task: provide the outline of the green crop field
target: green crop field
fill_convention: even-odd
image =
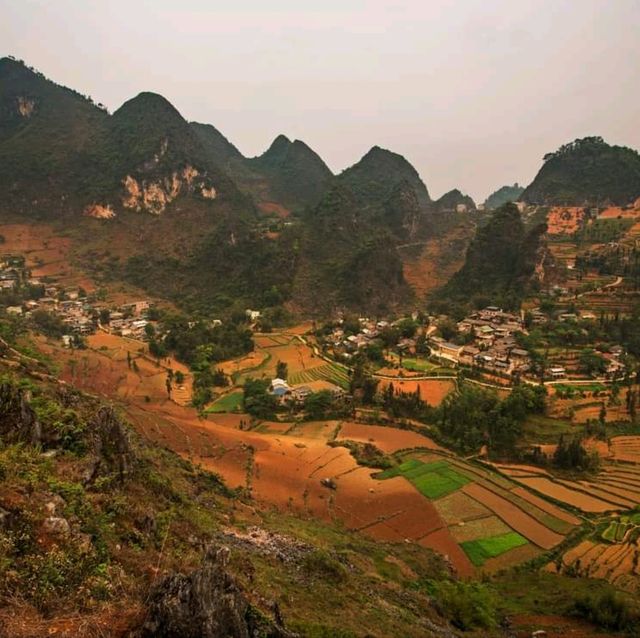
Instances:
[[[527,544],[527,540],[515,531],[504,534],[487,538],[464,542],[460,544],[470,560],[476,566],[480,566],[484,564],[486,560],[500,555],[514,548]]]
[[[217,413],[232,412],[241,407],[243,395],[243,392],[233,392],[222,396],[206,409],[205,413]]]
[[[408,480],[425,496],[430,499],[437,499],[453,492],[472,480],[458,472],[445,461],[438,461],[425,463],[416,459],[409,459],[398,466],[385,471],[377,475],[377,478],[382,480],[396,476],[402,476]]]
[[[349,377],[347,371],[340,367],[331,363],[290,374],[288,380],[290,384],[295,385],[306,383],[313,381],[322,380],[328,381],[344,389],[349,389]]]

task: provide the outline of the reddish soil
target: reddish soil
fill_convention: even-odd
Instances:
[[[443,528],[432,533],[419,541],[419,544],[428,547],[435,549],[441,553],[451,561],[453,565],[457,567],[458,573],[462,576],[473,575],[474,569],[466,555],[459,545],[455,542],[446,528]]]
[[[278,203],[274,202],[262,202],[257,205],[260,211],[266,214],[274,214],[282,218],[286,218],[290,215],[290,211],[282,205]]]
[[[515,615],[510,617],[511,625],[515,633],[516,638],[531,638],[532,632],[541,630],[547,632],[547,638],[611,638],[611,634],[607,633],[603,633],[587,623],[581,620],[557,616],[549,616]]]
[[[548,235],[555,235],[572,234],[579,230],[584,220],[584,209],[580,207],[553,207],[547,215]]]
[[[543,477],[525,477],[517,479],[520,483],[552,498],[570,505],[586,512],[599,513],[617,509],[611,504],[577,491],[573,490],[554,482],[547,478]]]
[[[512,492],[537,507],[541,510],[553,516],[558,519],[573,525],[580,525],[582,520],[559,508],[545,500],[533,494],[521,487],[517,487],[512,490]]]
[[[419,389],[422,400],[433,406],[438,406],[447,395],[455,389],[455,381],[447,379],[440,380],[436,379],[421,380],[399,379],[393,381],[385,380],[381,380],[379,388],[383,391],[389,384],[393,384],[394,389],[407,393],[411,393]]]
[[[532,542],[544,549],[550,549],[562,541],[564,537],[552,531],[527,514],[512,503],[492,492],[481,485],[471,483],[464,486],[462,490],[490,509],[513,529]]]
[[[385,453],[393,453],[399,450],[404,449],[421,447],[436,450],[442,450],[442,448],[429,438],[412,431],[388,427],[347,422],[343,423],[337,438],[339,440],[350,440],[364,443],[369,442],[373,444]]]

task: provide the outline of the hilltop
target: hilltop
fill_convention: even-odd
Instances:
[[[628,205],[640,196],[640,153],[627,147],[609,145],[600,137],[586,137],[564,145],[554,152],[545,155],[543,165],[533,181],[522,194],[523,201],[536,204],[585,205],[603,205],[607,204]]]
[[[495,209],[509,202],[515,202],[519,200],[525,189],[517,183],[516,183],[511,186],[507,185],[501,187],[494,192],[485,200],[484,204],[486,209]]]

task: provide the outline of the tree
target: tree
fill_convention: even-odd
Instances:
[[[579,367],[582,372],[591,376],[597,376],[604,373],[607,368],[607,361],[592,349],[585,349],[580,353],[579,360]]]
[[[244,410],[248,413],[257,418],[267,419],[273,417],[278,405],[276,397],[269,393],[270,382],[265,379],[258,379],[247,377],[243,390],[243,400]]]
[[[332,393],[328,390],[323,390],[311,394],[304,400],[304,408],[308,418],[315,420],[321,420],[326,418],[332,407],[333,403],[333,398]]]
[[[183,372],[179,370],[175,372],[175,380],[178,385],[182,385],[185,381],[185,377]]]
[[[276,378],[286,380],[288,376],[288,364],[285,362],[279,360],[276,365]]]

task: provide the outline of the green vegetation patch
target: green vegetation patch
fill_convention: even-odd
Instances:
[[[413,371],[425,372],[434,370],[437,366],[429,361],[425,359],[408,358],[404,358],[402,362],[403,367],[408,370]]]
[[[221,397],[205,410],[206,413],[218,413],[233,412],[240,409],[241,405],[242,405],[243,393],[239,391],[237,392],[232,392]]]
[[[409,459],[400,465],[380,473],[376,477],[382,480],[398,476],[402,476],[412,483],[420,493],[430,499],[436,499],[450,494],[472,480],[458,472],[445,460],[425,463],[417,459]]]
[[[528,541],[518,533],[514,532],[503,534],[487,538],[464,542],[460,544],[462,548],[468,557],[475,566],[482,566],[488,559],[499,556],[504,553],[512,549],[525,545]]]

